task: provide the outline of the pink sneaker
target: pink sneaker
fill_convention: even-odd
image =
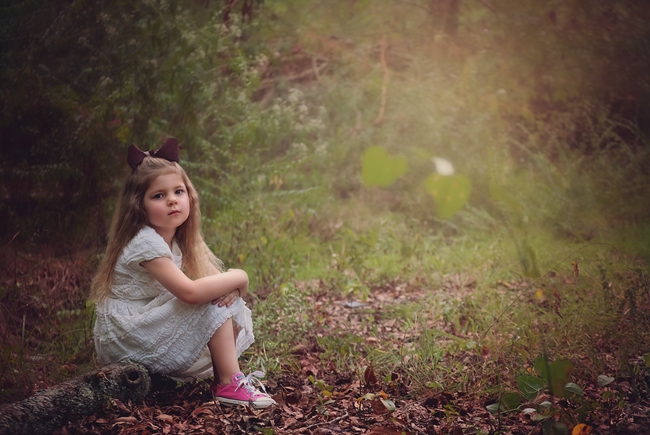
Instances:
[[[225,404],[234,405],[249,405],[255,409],[262,409],[276,404],[275,400],[271,398],[269,394],[267,394],[264,386],[260,380],[265,374],[259,371],[255,371],[247,376],[240,372],[232,376],[232,383],[224,385],[213,381],[210,387],[211,392],[216,399]],[[253,384],[255,380],[262,388],[263,392],[259,391]]]

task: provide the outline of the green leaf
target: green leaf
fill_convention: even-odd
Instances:
[[[547,419],[549,417],[541,414],[533,414],[531,420],[536,423]]]
[[[541,355],[535,359],[534,366],[535,370],[539,373],[542,379],[546,382],[548,379],[548,365],[546,364],[550,364],[545,356]]]
[[[501,411],[505,411],[504,407],[500,404],[502,403],[494,403],[487,406],[486,405],[486,409],[491,413],[494,414],[498,414],[500,410]]]
[[[373,146],[366,149],[362,157],[362,179],[367,186],[371,186],[388,187],[394,183],[397,179],[405,174],[408,169],[408,163],[404,157],[392,157],[382,148],[378,146]]]
[[[381,401],[388,411],[393,412],[396,410],[396,407],[393,401],[389,399],[380,398]]]
[[[646,366],[646,367],[650,367],[650,353],[647,353],[643,355],[642,354],[641,358],[644,362]]]
[[[574,367],[571,361],[567,360],[560,360],[553,362],[550,366],[550,372],[552,392],[557,397],[562,398],[566,397],[564,386],[569,382],[570,376],[573,371]]]
[[[374,400],[374,399],[376,396],[376,394],[372,393],[366,393],[365,395],[361,396],[362,397],[357,400]]]
[[[597,381],[599,386],[602,387],[608,385],[614,381],[615,379],[614,377],[610,377],[605,375],[599,375]]]
[[[502,397],[500,402],[494,403],[485,407],[490,413],[495,414],[502,412],[513,411],[518,409],[521,404],[521,399],[519,394],[514,392],[507,393]]]
[[[542,391],[544,387],[544,381],[540,378],[534,376],[526,375],[522,375],[517,378],[518,389],[527,400],[532,400],[537,397],[540,391]]]
[[[434,198],[436,205],[436,211],[439,217],[444,219],[450,217],[462,208],[468,200],[471,192],[471,181],[464,174],[457,174],[450,176],[445,176],[435,173],[427,177],[424,184],[425,188]]]
[[[545,358],[546,357],[541,356],[536,359],[534,366],[537,371],[538,371],[553,395],[559,398],[566,398],[566,392],[564,387],[570,380],[570,376],[574,368],[573,363],[568,360],[558,360],[549,364]]]
[[[506,411],[510,411],[517,410],[521,404],[521,397],[518,393],[512,392],[504,395],[501,400],[501,403]]]
[[[567,435],[568,431],[567,427],[564,423],[551,420],[548,420],[542,424],[542,433],[545,435]]]
[[[567,383],[564,387],[565,392],[571,393],[568,396],[575,395],[583,397],[584,393],[581,387],[574,383]]]

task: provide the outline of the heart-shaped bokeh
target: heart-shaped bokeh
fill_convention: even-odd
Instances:
[[[407,172],[408,168],[408,164],[405,158],[401,156],[396,157],[390,156],[386,150],[378,146],[372,146],[365,151],[362,157],[362,179],[367,186],[372,186],[387,187],[393,184],[396,180]]]
[[[469,198],[471,191],[471,182],[468,177],[462,174],[456,174],[449,176],[442,175],[438,173],[433,173],[425,181],[425,188],[434,198],[436,205],[436,211],[438,216],[443,219],[451,216],[461,209],[465,205]]]

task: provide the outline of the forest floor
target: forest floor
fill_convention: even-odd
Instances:
[[[214,402],[205,381],[180,384],[156,378],[152,390],[143,403],[122,403],[112,399],[101,412],[88,416],[73,416],[56,434],[249,434],[450,434],[543,434],[543,421],[523,409],[538,407],[544,400],[552,403],[555,414],[546,416],[546,422],[567,421],[565,433],[585,435],[624,434],[650,434],[650,370],[641,356],[643,349],[628,357],[629,376],[622,374],[620,356],[616,354],[616,343],[605,344],[577,362],[584,368],[597,358],[604,370],[597,372],[614,374],[609,385],[599,386],[596,379],[577,375],[576,379],[585,394],[579,399],[557,399],[544,394],[510,412],[492,413],[486,408],[498,401],[497,392],[506,389],[493,384],[498,377],[481,377],[481,368],[489,368],[492,373],[504,373],[510,370],[506,359],[487,348],[458,350],[444,355],[439,367],[458,367],[444,372],[436,385],[426,385],[408,363],[414,356],[402,351],[418,343],[418,328],[403,328],[398,311],[414,304],[426,304],[432,290],[390,283],[371,289],[371,296],[364,303],[349,300],[345,295],[324,288],[300,293],[306,295],[304,315],[312,319],[311,327],[300,330],[300,342],[294,344],[287,360],[264,381],[267,389],[279,404],[266,410],[224,407]],[[0,318],[2,344],[2,393],[6,400],[13,401],[95,368],[88,312],[66,308],[85,304],[85,293],[93,268],[88,256],[79,255],[58,260],[18,256],[4,263],[12,265],[1,282],[3,314]],[[340,346],[355,345],[402,357],[390,370],[372,366],[364,358],[356,359],[359,352],[346,354]],[[457,276],[449,275],[433,296],[437,298],[466,296],[476,289]],[[455,329],[453,324],[427,324],[425,328],[440,330],[464,340],[479,340]],[[503,283],[503,292],[513,292],[526,283]],[[75,332],[81,345],[78,349],[65,344]],[[647,317],[650,303],[644,300],[639,312]],[[43,347],[49,341],[57,346]]]
[[[113,399],[110,407],[99,413],[69,423],[54,434],[251,434],[371,434],[375,435],[422,434],[542,434],[542,425],[522,413],[505,413],[500,416],[491,414],[485,407],[489,400],[462,392],[433,392],[423,395],[412,394],[411,386],[398,380],[394,385],[361,386],[355,375],[348,373],[322,373],[322,380],[335,388],[330,396],[324,397],[321,390],[310,381],[308,375],[283,374],[267,383],[269,391],[278,403],[275,407],[257,411],[242,407],[227,407],[214,403],[208,391],[207,384],[196,383],[162,388],[150,394],[143,404],[123,404]],[[650,398],[630,395],[620,399],[626,403],[621,407],[619,401],[601,404],[601,412],[593,418],[582,432],[573,430],[573,434],[650,434]],[[593,386],[586,389],[586,395],[598,400],[603,389]],[[382,400],[385,396],[395,403],[395,411],[389,411]],[[316,362],[317,354],[304,355],[305,363]],[[568,408],[568,402],[564,401],[558,406]]]
[[[360,318],[364,310],[380,318],[387,305],[410,299],[417,300],[418,293],[405,293],[398,288],[388,286],[373,294],[373,301],[362,307],[351,308],[347,301],[314,296],[311,301],[317,316],[325,320],[313,330],[307,332],[308,340],[293,349],[293,355],[301,367],[288,367],[264,383],[279,405],[265,410],[227,407],[214,402],[209,392],[207,383],[200,381],[178,385],[174,382],[157,381],[152,392],[142,404],[126,404],[115,401],[100,413],[70,422],[55,434],[205,434],[329,434],[333,433],[386,435],[391,434],[543,434],[542,424],[520,411],[492,414],[485,407],[496,400],[476,392],[421,388],[408,373],[398,371],[382,377],[369,365],[363,373],[337,371],[334,363],[324,362],[322,349],[317,342],[317,337],[343,330],[365,336]],[[622,378],[604,387],[579,381],[585,392],[581,403],[591,403],[591,411],[586,418],[587,426],[567,426],[567,433],[580,434],[650,434],[650,399],[635,387],[639,382],[650,383],[650,379],[626,379]],[[370,339],[396,343],[410,339],[402,335],[389,319],[378,328],[378,337]],[[560,419],[560,414],[571,415],[577,406],[575,402],[542,395],[534,401],[551,400],[560,411],[550,419]],[[468,353],[453,356],[470,365],[479,363],[490,356]],[[603,353],[601,358],[614,364],[614,356]]]

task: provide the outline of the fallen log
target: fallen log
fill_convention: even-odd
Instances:
[[[130,401],[134,403],[142,402],[151,387],[151,378],[147,369],[140,364],[129,362],[110,365],[38,392],[25,400],[0,406],[0,435],[49,434],[66,423],[72,417],[93,414],[101,410],[102,406],[112,397],[124,402]]]

